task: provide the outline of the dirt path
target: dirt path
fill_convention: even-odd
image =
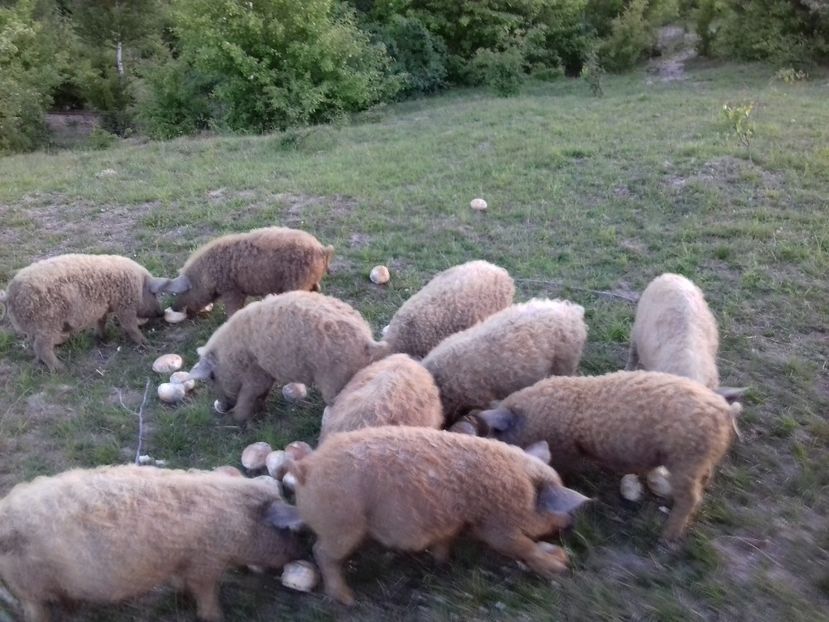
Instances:
[[[696,45],[698,38],[695,33],[688,32],[683,28],[675,26],[667,26],[659,29],[657,46],[661,53],[660,57],[651,60],[648,67],[648,72],[655,75],[657,80],[663,82],[686,80],[685,63],[697,56]],[[654,78],[648,78],[648,83],[652,83]]]

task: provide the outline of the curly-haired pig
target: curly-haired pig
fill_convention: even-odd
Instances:
[[[324,246],[312,235],[304,231],[281,227],[266,227],[243,233],[229,234],[215,239],[194,251],[180,271],[180,275],[171,282],[166,291],[177,296],[171,307],[177,311],[185,310],[192,314],[219,298],[223,303],[229,317],[243,307],[248,296],[261,296],[294,290],[319,291],[321,278],[327,273],[334,251],[333,246]]]
[[[420,290],[405,302],[395,314],[384,331],[384,339],[389,342],[394,352],[403,352],[419,358],[423,357],[441,341],[450,335],[469,327],[511,304],[515,293],[514,281],[505,269],[482,260],[476,260],[452,267],[436,275]]]
[[[421,364],[405,354],[395,354],[380,360],[357,372],[337,396],[333,405],[326,408],[321,422],[320,443],[331,434],[373,426],[393,425],[424,426],[439,429],[443,422],[442,408],[438,389],[431,375]]]
[[[144,267],[129,258],[113,255],[65,254],[38,261],[18,271],[9,284],[6,292],[0,292],[0,301],[7,304],[12,325],[32,342],[36,358],[41,361],[52,371],[65,368],[54,353],[54,347],[64,342],[75,333],[95,327],[99,336],[103,336],[108,316],[114,315],[123,329],[135,343],[145,344],[146,340],[139,328],[142,320],[162,316],[162,309],[156,295],[170,283],[169,279],[153,277]]]
[[[737,432],[736,419],[742,408],[739,403],[730,404],[721,396],[697,382],[671,374],[641,371],[622,371],[595,377],[550,377],[510,395],[496,407],[479,413],[477,417],[495,438],[519,445],[545,440],[549,443],[553,466],[565,474],[581,469],[583,459],[587,459],[615,472],[641,474],[661,465],[668,467],[675,504],[663,532],[664,539],[675,539],[683,535],[690,520],[701,504],[704,487],[733,442]]]
[[[745,393],[746,388],[721,387],[716,360],[719,346],[719,336],[717,322],[709,308],[701,289],[683,275],[665,273],[651,281],[640,297],[631,334],[630,352],[626,369],[631,370],[639,368],[650,371],[660,371],[691,378],[716,391],[732,402]]]
[[[370,538],[388,547],[410,551],[429,549],[440,562],[447,558],[451,543],[460,532],[469,528],[472,534],[502,554],[521,560],[544,577],[565,571],[568,559],[562,550],[536,540],[572,524],[572,514],[588,498],[563,486],[556,472],[536,456],[497,441],[420,427],[382,426],[331,435],[316,450],[288,467],[296,479],[296,509],[300,518],[317,536],[313,553],[323,575],[327,595],[347,605],[355,600],[342,575],[342,565],[363,540]]]
[[[278,568],[301,555],[299,543],[289,531],[275,528],[268,516],[283,511],[278,485],[210,472],[187,472],[129,465],[72,470],[52,477],[39,477],[29,483],[19,484],[0,502],[0,578],[21,603],[26,622],[48,622],[51,607],[64,601],[116,602],[136,597],[166,583],[182,585],[195,597],[199,618],[212,622],[222,619],[217,587],[226,568],[249,565]]]
[[[345,302],[322,294],[300,291],[294,291],[267,297],[240,310],[215,331],[205,346],[198,349],[200,360],[190,372],[190,377],[197,380],[209,379],[213,382],[223,412],[232,409],[234,418],[242,422],[261,409],[274,383],[281,385],[294,382],[317,386],[326,404],[332,404],[336,396],[356,372],[388,353],[388,344],[374,341],[370,327],[360,314]]]
[[[570,375],[576,372],[587,336],[583,307],[565,300],[534,299],[524,303],[516,304],[494,314],[478,324],[445,339],[424,358],[422,363],[432,374],[439,388],[446,421],[451,424],[459,416],[472,409],[488,407],[492,401],[500,399],[549,375]]]

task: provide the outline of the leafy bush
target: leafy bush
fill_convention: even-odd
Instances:
[[[750,3],[737,0],[701,0],[696,13],[696,27],[701,36],[700,47],[701,53],[746,60],[766,60],[782,66],[801,67],[829,57],[829,4],[822,0],[804,0],[800,2],[785,0],[754,0]]]
[[[34,149],[45,139],[44,114],[51,102],[51,91],[62,79],[58,68],[60,55],[53,40],[41,22],[34,19],[33,4],[30,0],[20,0],[13,8],[0,8],[0,153]]]
[[[186,131],[203,124],[207,114],[211,125],[237,131],[265,131],[330,119],[343,112],[362,109],[393,95],[399,87],[399,81],[387,79],[388,57],[381,47],[370,45],[368,35],[358,30],[350,12],[342,10],[331,0],[306,0],[300,3],[286,0],[177,0],[173,12],[178,55],[177,63],[160,77],[149,81],[150,93],[141,116],[163,136],[179,129]],[[191,71],[195,77],[183,85],[183,79]],[[192,97],[196,104],[187,103]]]
[[[655,44],[655,32],[647,20],[645,13],[648,6],[648,0],[631,0],[619,17],[614,18],[611,24],[611,32],[600,48],[600,56],[602,65],[611,71],[622,71],[632,67],[646,56]]]
[[[511,67],[521,66],[518,76],[530,69],[539,70],[543,67],[554,70],[563,64],[574,74],[578,72],[586,49],[586,32],[582,18],[583,10],[587,0],[480,0],[473,2],[450,0],[350,0],[351,4],[363,12],[371,23],[382,24],[389,23],[395,15],[402,15],[409,19],[415,19],[426,28],[436,40],[443,42],[448,81],[454,83],[474,83],[480,81],[482,72],[503,74]],[[516,64],[516,51],[523,55],[521,62]]]
[[[475,83],[485,85],[494,89],[499,95],[506,96],[512,95],[518,92],[522,83],[524,56],[518,47],[513,46],[503,50],[478,49],[470,64],[470,74]]]
[[[447,51],[442,39],[434,35],[416,17],[408,17],[395,13],[384,23],[375,25],[371,28],[376,36],[383,42],[392,61],[390,72],[402,79],[402,93],[420,92],[425,93],[436,91],[444,85],[447,76],[446,59]]]

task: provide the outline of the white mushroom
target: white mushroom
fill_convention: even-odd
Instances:
[[[389,271],[387,267],[382,265],[378,265],[373,268],[370,273],[370,279],[373,283],[378,284],[383,284],[387,283],[390,279],[390,275]]]
[[[475,210],[481,211],[486,210],[488,206],[485,200],[481,198],[474,198],[470,203],[470,207]]]
[[[270,453],[266,456],[266,467],[270,476],[278,480],[281,480],[285,472],[285,466],[287,458],[286,452],[281,450],[277,450]]]
[[[266,457],[272,450],[271,446],[265,442],[256,442],[246,447],[243,452],[241,458],[241,463],[247,470],[254,471],[265,468],[266,464]]]
[[[190,376],[189,372],[185,371],[175,371],[170,377],[170,383],[177,384],[182,384],[187,392],[191,391],[195,386],[195,380]]]
[[[308,443],[301,441],[295,441],[285,447],[285,455],[295,461],[299,461],[313,451],[313,449]]]
[[[166,354],[159,357],[153,362],[152,367],[153,371],[162,374],[170,374],[180,369],[183,364],[183,360],[181,356],[177,354]]]
[[[179,323],[187,319],[187,312],[178,312],[174,311],[170,306],[164,310],[164,317],[166,322],[171,323]]]
[[[297,479],[293,474],[289,472],[284,475],[281,481],[283,492],[288,493],[292,493],[296,490]]]
[[[623,498],[630,501],[636,502],[641,500],[643,492],[643,487],[637,475],[633,474],[628,474],[622,477],[620,487],[620,491]]]
[[[174,403],[183,399],[186,393],[184,385],[177,383],[163,383],[158,386],[158,397],[163,401],[167,403]]]
[[[284,586],[298,591],[309,592],[315,588],[319,581],[319,574],[314,565],[307,561],[301,560],[288,563],[284,567],[281,581]]]
[[[664,465],[650,471],[647,475],[647,484],[652,493],[663,498],[672,498],[672,489],[670,481],[670,474]]]
[[[290,383],[283,386],[282,393],[286,400],[294,402],[304,399],[307,395],[307,386],[301,383]]]

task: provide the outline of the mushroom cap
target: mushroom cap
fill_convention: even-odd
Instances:
[[[272,450],[271,446],[265,442],[255,442],[244,449],[242,453],[241,460],[242,465],[247,469],[253,471],[265,468],[266,464],[266,457]]]
[[[390,279],[390,273],[387,267],[382,265],[379,265],[372,268],[369,276],[371,281],[376,284],[383,284],[387,283]]]
[[[183,399],[186,393],[186,390],[183,384],[177,383],[163,383],[158,386],[157,392],[159,399],[167,403],[174,403]]]
[[[181,369],[183,364],[183,360],[181,356],[173,353],[169,353],[160,356],[153,362],[152,367],[153,371],[162,374],[170,374]]]

